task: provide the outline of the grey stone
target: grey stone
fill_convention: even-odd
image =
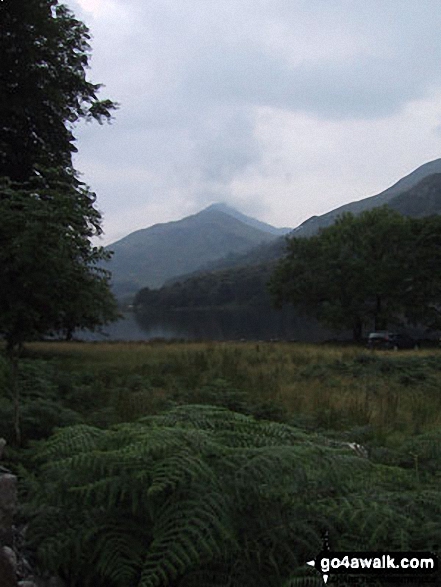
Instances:
[[[0,549],[0,583],[1,587],[17,587],[17,582],[15,570],[12,565],[8,557],[2,549]]]
[[[6,444],[6,440],[4,438],[0,438],[0,459],[2,458],[4,450]]]
[[[13,520],[17,507],[17,476],[10,474],[0,474],[0,545],[12,545],[12,528]]]
[[[34,581],[30,580],[24,580],[18,582],[18,587],[38,587],[38,586]]]
[[[17,572],[17,558],[16,554],[13,549],[5,545],[2,549],[4,555],[9,561],[11,565],[14,570],[14,572]]]
[[[61,578],[53,576],[54,577],[51,577],[47,583],[47,587],[66,587],[66,584]]]

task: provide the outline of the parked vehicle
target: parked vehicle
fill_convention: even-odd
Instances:
[[[378,349],[383,350],[415,349],[419,348],[418,342],[413,338],[407,334],[403,333],[396,333],[388,331],[377,331],[369,334],[368,339],[367,347],[372,350]]]

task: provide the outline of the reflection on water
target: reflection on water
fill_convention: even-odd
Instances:
[[[191,340],[199,339],[220,340],[232,340],[245,339],[256,340],[260,339],[295,338],[295,329],[286,312],[281,312],[240,308],[233,309],[182,310],[160,314],[144,314],[138,317],[138,323],[144,331],[160,327],[170,332],[175,332],[177,338],[183,338]]]
[[[320,327],[315,321],[297,316],[291,308],[276,310],[269,308],[248,309],[237,308],[235,309],[217,309],[179,310],[163,312],[146,312],[141,315],[130,313],[125,314],[123,319],[105,329],[106,335],[95,334],[82,337],[91,340],[151,340],[156,338],[194,340],[281,340],[297,340],[309,342],[331,338],[334,333]]]

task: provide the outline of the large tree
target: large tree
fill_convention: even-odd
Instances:
[[[388,324],[406,321],[434,326],[439,325],[439,305],[441,301],[441,280],[438,268],[438,261],[441,255],[441,222],[439,218],[417,219],[406,218],[384,206],[358,215],[344,214],[330,227],[321,230],[319,234],[309,238],[289,238],[287,246],[287,255],[279,264],[271,279],[270,288],[277,304],[288,302],[329,326],[340,330],[351,329],[355,340],[361,339],[363,327],[375,328],[386,328]],[[434,259],[433,246],[436,242],[439,252]]]
[[[81,181],[72,164],[72,153],[76,151],[73,130],[76,122],[82,119],[94,119],[100,122],[109,118],[114,105],[111,101],[97,99],[100,86],[87,81],[86,74],[90,52],[88,29],[56,0],[5,0],[0,3],[0,332],[5,337],[12,375],[10,388],[15,407],[16,440],[20,444],[19,392],[17,381],[18,358],[24,342],[44,334],[65,332],[68,337],[78,327],[95,328],[117,318],[116,304],[109,290],[109,273],[101,268],[100,262],[108,256],[102,247],[93,246],[91,238],[101,233],[101,217],[95,206],[95,194]]]
[[[2,32],[0,39],[1,66],[0,71],[0,112],[1,116],[0,141],[0,176],[6,176],[15,181],[26,181],[34,174],[36,165],[46,168],[59,168],[72,170],[71,152],[75,152],[73,126],[81,117],[101,121],[110,118],[110,112],[114,106],[110,100],[98,100],[99,84],[93,84],[86,79],[90,49],[89,43],[90,37],[87,27],[75,18],[70,11],[56,0],[6,0],[0,3],[0,17]]]
[[[86,74],[90,53],[88,29],[65,7],[54,0],[7,0],[0,3],[0,18],[2,25],[0,40],[1,69],[0,74],[0,272],[0,331],[5,337],[11,351],[30,338],[52,331],[70,330],[83,326],[93,328],[116,317],[116,308],[108,287],[109,275],[99,267],[99,262],[107,257],[103,248],[92,246],[91,237],[101,234],[100,215],[95,206],[95,194],[80,181],[72,163],[72,153],[76,150],[73,129],[76,122],[83,118],[101,121],[109,118],[114,105],[111,101],[97,99],[100,86],[87,81]]]

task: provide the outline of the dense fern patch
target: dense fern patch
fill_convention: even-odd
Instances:
[[[441,515],[441,493],[432,472],[438,452],[425,451],[425,485],[421,486],[421,472],[410,466],[386,466],[361,457],[347,447],[289,425],[262,421],[218,407],[188,404],[134,423],[119,424],[108,430],[82,425],[61,429],[49,440],[40,442],[34,450],[39,469],[35,478],[29,479],[30,536],[42,566],[63,576],[70,586],[149,587],[269,587],[319,585],[321,580],[304,564],[320,551],[324,532],[328,530],[333,549],[365,550],[394,549],[429,550],[441,543],[441,528],[433,521]],[[421,451],[425,450],[427,438],[422,441]]]

